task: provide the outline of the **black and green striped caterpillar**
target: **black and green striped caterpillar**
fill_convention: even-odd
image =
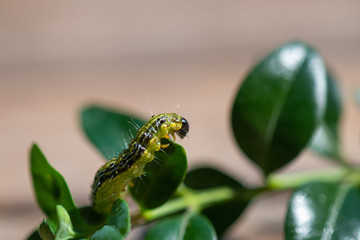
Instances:
[[[97,171],[92,188],[92,200],[94,210],[100,213],[105,213],[109,212],[114,202],[118,199],[123,197],[127,187],[131,182],[132,179],[140,176],[144,173],[144,166],[155,158],[155,152],[168,146],[161,144],[161,139],[169,139],[171,135],[175,139],[175,132],[180,138],[184,138],[187,134],[189,130],[189,125],[186,119],[175,113],[165,113],[154,116],[142,127],[138,130],[137,134],[128,145],[128,148],[122,151],[119,156],[110,160]]]

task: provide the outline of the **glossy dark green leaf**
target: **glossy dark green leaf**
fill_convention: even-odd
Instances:
[[[132,137],[136,135],[137,131],[137,128],[143,126],[146,122],[138,118],[121,112],[117,112],[100,106],[90,106],[83,109],[81,113],[81,121],[83,129],[90,141],[96,146],[106,159],[110,159],[117,156],[122,150],[126,148]]]
[[[223,234],[230,225],[234,223],[243,212],[251,199],[242,199],[240,195],[238,197],[230,201],[220,203],[206,208],[201,211],[212,223],[219,237],[223,235]],[[190,171],[187,175],[184,181],[185,185],[193,189],[197,189],[197,190],[210,188],[214,188],[222,186],[227,186],[241,192],[242,191],[247,192],[243,185],[238,182],[227,175],[215,169],[208,167],[202,167]]]
[[[61,174],[54,169],[48,162],[38,146],[35,143],[32,147],[30,155],[30,161],[31,171],[35,193],[37,200],[39,206],[42,210],[48,217],[49,221],[56,222],[57,220],[57,216],[56,205],[62,205],[69,213],[75,225],[79,227],[83,226],[83,221],[78,210],[75,205],[72,198],[71,194],[65,181]]]
[[[144,172],[146,173],[139,178],[134,179],[134,186],[130,188],[130,192],[139,205],[144,209],[149,209],[157,207],[166,202],[174,193],[184,179],[187,168],[187,162],[186,153],[183,147],[171,141],[169,146],[161,151],[156,152],[154,161],[146,165]]]
[[[327,99],[326,110],[323,118],[320,125],[314,135],[311,144],[311,148],[317,153],[333,160],[342,161],[342,156],[340,148],[338,132],[338,128],[339,122],[341,115],[341,99],[340,92],[336,84],[334,76],[328,71],[327,74]]]
[[[147,233],[145,239],[148,240],[162,240],[166,239],[181,240],[213,240],[217,239],[216,234],[209,220],[205,217],[201,215],[197,214],[191,214],[187,213],[182,215],[168,218],[160,221],[154,224]]]
[[[121,239],[125,239],[128,234],[130,230],[131,225],[130,220],[130,215],[128,206],[125,200],[120,199],[115,202],[109,215],[106,224],[99,230],[93,235],[91,239],[95,240],[102,239],[112,239],[116,240]]]
[[[292,195],[289,204],[285,226],[285,235],[287,240],[306,240],[329,239],[333,240],[356,239],[360,239],[360,195],[358,189],[349,184],[317,183],[310,183],[298,188]]]
[[[323,116],[326,102],[326,78],[325,67],[321,58],[315,50],[300,42],[294,42],[285,45],[273,52],[262,60],[247,76],[237,93],[232,110],[232,127],[237,143],[247,156],[267,174],[284,166],[297,156],[307,145]]]

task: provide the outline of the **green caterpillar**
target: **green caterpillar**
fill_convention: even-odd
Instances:
[[[92,188],[92,200],[94,210],[100,213],[105,213],[109,212],[113,204],[117,199],[122,198],[126,190],[132,179],[140,176],[143,174],[145,165],[153,160],[155,156],[155,152],[169,145],[161,145],[161,139],[169,139],[171,135],[175,139],[175,132],[180,138],[184,138],[187,134],[189,130],[189,125],[186,119],[175,113],[165,113],[154,116],[141,128],[138,130],[137,134],[128,145],[128,148],[122,151],[119,156],[110,160],[97,171]]]

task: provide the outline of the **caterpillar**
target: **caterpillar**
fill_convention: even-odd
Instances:
[[[175,113],[165,113],[154,116],[142,127],[138,131],[135,137],[130,142],[127,149],[124,149],[119,155],[119,156],[110,160],[97,171],[92,187],[92,196],[93,208],[96,212],[103,213],[109,212],[113,204],[117,199],[122,198],[126,191],[127,186],[130,184],[132,179],[141,176],[144,172],[144,166],[155,158],[155,152],[160,150],[162,148],[166,148],[168,144],[163,145],[160,139],[169,139],[171,135],[175,141],[175,132],[180,138],[184,138],[189,133],[189,124],[186,119]]]

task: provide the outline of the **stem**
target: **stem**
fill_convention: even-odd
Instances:
[[[149,210],[145,210],[141,215],[148,221],[154,220],[170,214],[178,212],[189,208],[197,211],[201,210],[204,206],[226,201],[234,198],[236,194],[234,190],[228,187],[219,187],[208,190],[196,191],[191,190],[187,188],[182,190],[182,194],[183,196],[179,198],[168,201],[167,203],[158,208],[153,209]]]
[[[360,173],[359,169],[350,168],[344,165],[343,167],[332,169],[312,171],[303,173],[299,173],[283,175],[271,174],[267,179],[267,185],[269,189],[274,190],[289,190],[310,182],[325,182],[332,183],[339,182],[345,180],[352,182],[356,184],[360,182],[358,180],[360,177]]]
[[[226,186],[209,189],[199,190],[193,190],[182,185],[178,190],[179,197],[168,201],[168,202],[158,208],[145,210],[136,214],[132,215],[132,224],[135,225],[142,224],[148,221],[152,221],[184,210],[190,210],[198,212],[202,210],[203,208],[231,200],[238,199],[245,201],[249,201],[257,195],[266,191],[277,191],[290,190],[310,182],[323,182],[332,183],[346,181],[360,186],[360,169],[347,166],[338,167],[340,168],[312,171],[308,172],[283,175],[273,174],[268,177],[265,186],[251,189],[241,189],[237,190]]]

